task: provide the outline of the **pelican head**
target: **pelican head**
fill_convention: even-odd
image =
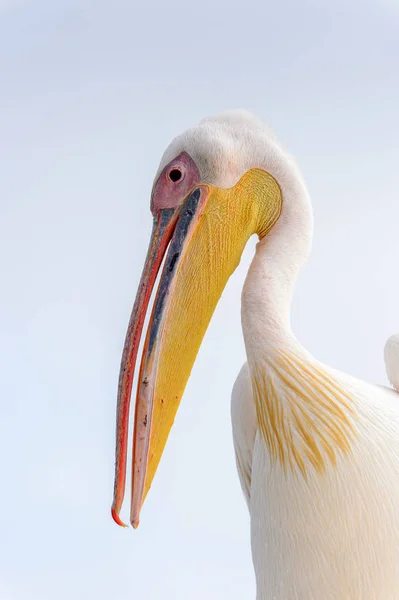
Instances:
[[[153,479],[200,345],[220,296],[230,276],[238,265],[247,240],[255,233],[263,243],[279,225],[302,243],[302,248],[308,247],[311,215],[302,180],[291,158],[283,151],[273,135],[261,121],[244,111],[237,111],[204,120],[174,140],[164,154],[154,181],[151,197],[153,228],[147,256],[128,328],[122,360],[118,391],[116,465],[114,496],[112,514],[115,521],[122,526],[119,514],[124,496],[127,454],[129,409],[135,365],[147,307],[161,263],[165,259],[145,339],[138,380],[134,428],[132,474],[131,519],[132,527],[138,527],[140,510]],[[299,254],[294,252],[292,262],[298,261]]]

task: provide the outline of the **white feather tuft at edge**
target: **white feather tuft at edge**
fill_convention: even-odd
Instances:
[[[393,334],[387,341],[385,345],[384,352],[385,363],[387,376],[389,381],[395,390],[399,391],[399,334]]]

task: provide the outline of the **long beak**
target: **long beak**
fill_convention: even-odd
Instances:
[[[179,347],[187,334],[187,322],[182,312],[177,320],[175,315],[171,315],[173,305],[173,313],[183,299],[186,305],[191,302],[179,285],[180,279],[178,275],[182,262],[186,256],[193,235],[197,227],[209,194],[204,189],[198,188],[188,198],[183,208],[172,239],[162,274],[143,351],[137,394],[133,448],[132,483],[131,524],[136,528],[141,507],[148,489],[146,485],[147,467],[148,461],[155,462],[154,473],[160,458],[189,375],[182,363],[184,348]],[[175,342],[170,348],[165,347],[173,337]],[[157,425],[152,431],[153,418]],[[167,329],[171,338],[165,335]]]
[[[278,218],[281,208],[281,194],[278,186],[272,177],[263,171],[255,169],[247,172],[233,188],[225,189],[201,185],[189,195],[182,206],[176,222],[161,277],[144,345],[137,390],[133,450],[131,514],[131,524],[136,528],[139,523],[139,513],[156,471],[188,379],[201,343],[215,308],[228,279],[239,263],[242,252],[249,237],[254,233],[264,236]],[[121,524],[118,514],[123,496],[127,433],[127,410],[131,387],[132,369],[126,356],[136,357],[144,316],[135,316],[134,310],[126,342],[119,392],[118,421],[117,478],[113,510],[114,519]],[[123,373],[125,363],[130,370],[128,376]],[[149,280],[154,281],[155,277],[149,274]],[[146,295],[143,307],[149,299]]]
[[[116,448],[114,497],[111,511],[113,518],[118,525],[125,526],[118,516],[123,502],[126,478],[127,451],[130,403],[136,360],[144,322],[150,298],[157,275],[175,226],[179,210],[170,208],[160,210],[154,217],[153,227],[149,246],[145,263],[128,327],[122,358],[119,379],[117,405]]]

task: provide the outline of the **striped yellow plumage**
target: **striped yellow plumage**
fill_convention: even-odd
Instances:
[[[356,434],[355,422],[356,416],[356,408],[349,392],[319,363],[294,352],[279,350],[273,359],[269,357],[267,362],[258,362],[253,369],[252,384],[257,413],[259,429],[269,449],[271,460],[278,463],[285,469],[297,469],[306,477],[309,465],[321,474],[329,463],[336,464],[337,456],[348,454]]]

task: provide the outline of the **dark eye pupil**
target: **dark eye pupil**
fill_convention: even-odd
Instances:
[[[170,178],[172,182],[176,182],[180,180],[182,176],[182,174],[180,170],[178,169],[172,169],[169,174],[169,178]]]

